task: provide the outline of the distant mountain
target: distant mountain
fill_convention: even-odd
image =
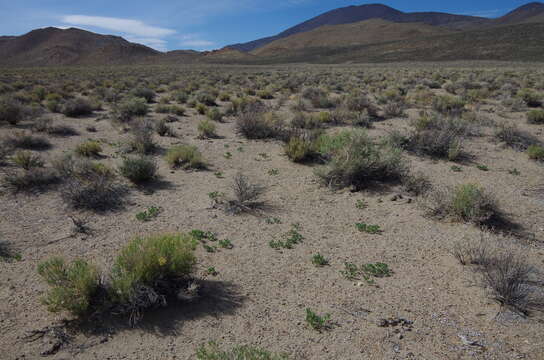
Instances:
[[[410,22],[418,22],[435,26],[444,26],[458,29],[462,29],[479,26],[491,23],[491,20],[486,18],[462,15],[458,15],[436,12],[426,12],[406,13],[382,4],[367,4],[369,5],[351,6],[345,7],[332,10],[290,28],[277,35],[245,43],[230,45],[227,47],[239,50],[249,52],[263,46],[276,40],[281,39],[297,34],[313,30],[325,25],[336,25],[353,23],[371,19],[381,19],[399,23]]]
[[[510,24],[530,21],[537,17],[542,18],[541,14],[544,15],[544,3],[538,2],[533,2],[522,6],[516,9],[497,19],[496,18],[496,23],[501,24]]]
[[[161,54],[157,51],[143,45],[131,43],[120,37],[108,35],[101,35],[75,28],[61,29],[51,27],[34,30],[21,36],[0,37],[0,65],[30,66],[68,65],[103,64],[127,64],[139,62],[144,58]]]

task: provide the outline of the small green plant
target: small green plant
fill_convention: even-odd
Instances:
[[[44,162],[39,155],[36,155],[28,151],[18,151],[13,157],[12,159],[15,164],[19,166],[25,170],[30,170],[34,168],[40,168],[44,166]]]
[[[353,280],[357,278],[359,273],[359,271],[356,265],[352,263],[345,262],[344,265],[344,270],[341,271],[341,273],[345,278],[349,280]]]
[[[227,159],[231,159],[232,157],[232,153],[228,152],[225,152],[223,156]]]
[[[158,168],[156,162],[152,158],[144,156],[138,157],[128,157],[124,158],[122,163],[119,167],[119,171],[121,175],[125,177],[131,181],[136,184],[143,184],[151,181],[155,179],[157,175],[156,174]]]
[[[197,349],[196,356],[196,360],[287,360],[288,356],[281,354],[274,354],[268,351],[258,348],[250,346],[236,346],[228,351],[221,350],[217,344],[213,342],[211,342],[206,345],[202,345]]]
[[[233,247],[233,246],[232,242],[228,239],[218,240],[218,244],[221,248],[228,249],[232,249]]]
[[[213,276],[217,276],[219,274],[217,270],[212,266],[213,267],[208,267],[206,271],[206,273]]]
[[[489,171],[489,170],[488,166],[484,165],[480,165],[482,164],[478,165],[477,164],[477,168],[482,171]]]
[[[519,170],[516,168],[512,168],[514,169],[510,169],[508,170],[509,174],[516,176],[519,176],[521,174]]]
[[[527,113],[527,122],[531,124],[544,124],[544,110],[540,109],[534,109],[536,110],[532,110]]]
[[[462,168],[460,166],[454,165],[449,168],[454,172],[462,172]]]
[[[356,228],[361,232],[365,232],[371,234],[378,234],[382,233],[382,230],[381,230],[379,225],[372,225],[364,223],[356,223]]]
[[[527,150],[528,157],[533,160],[542,161],[544,161],[544,146],[536,145],[532,144],[534,145],[529,146]]]
[[[218,240],[217,235],[214,233],[210,231],[205,231],[197,229],[195,229],[190,232],[190,234],[192,237],[201,242],[207,240],[214,242]]]
[[[299,232],[299,228],[292,226],[292,229],[286,233],[282,235],[282,240],[271,240],[269,243],[270,247],[277,249],[283,248],[284,249],[291,249],[297,244],[301,243],[303,240],[303,236]]]
[[[387,277],[391,276],[391,272],[392,273],[387,264],[379,262],[375,263],[371,263],[367,264],[361,266],[361,271],[370,276],[379,277]]]
[[[212,253],[216,252],[216,248],[215,246],[211,246],[206,244],[202,244],[202,246],[207,252]]]
[[[312,256],[312,263],[317,266],[324,266],[329,264],[329,261],[323,256],[319,253],[318,253]]]
[[[100,275],[97,268],[83,260],[76,260],[67,264],[63,258],[52,258],[50,260],[40,263],[38,267],[38,274],[52,287],[42,300],[51,312],[57,312],[65,310],[77,316],[82,316],[87,314],[93,304],[93,298],[100,286]]]
[[[279,175],[279,170],[277,169],[271,169],[268,171],[268,175],[272,176],[276,176]]]
[[[359,199],[356,201],[356,205],[355,205],[357,209],[361,209],[362,210],[368,208],[368,203],[366,201]]]
[[[199,135],[197,136],[201,139],[209,139],[216,138],[217,136],[216,129],[216,125],[208,119],[203,119],[205,120],[200,121],[197,128]]]
[[[144,222],[150,221],[158,216],[161,211],[160,207],[151,206],[144,211],[137,213],[135,217],[136,217],[137,220]]]
[[[214,172],[214,174],[217,178],[222,179],[224,178],[224,176],[222,172],[220,171],[216,171],[218,172]]]
[[[196,146],[184,145],[180,145],[171,148],[168,150],[165,158],[167,163],[173,168],[194,169],[202,169],[206,167],[206,162],[203,160],[202,155]]]
[[[281,224],[281,219],[274,217],[272,218],[266,218],[266,220],[265,220],[267,224]]]
[[[322,316],[321,316],[317,314],[309,308],[306,308],[306,316],[305,318],[306,322],[311,328],[320,332],[323,330],[327,330],[331,328],[330,321],[330,314],[326,314]]]
[[[77,146],[75,150],[75,153],[80,156],[89,157],[98,157],[101,151],[102,151],[102,147],[98,141],[91,140],[82,143]]]

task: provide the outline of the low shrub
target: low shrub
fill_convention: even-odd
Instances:
[[[168,136],[175,137],[175,132],[172,128],[171,126],[167,125],[167,119],[159,119],[155,124],[155,130],[159,136]]]
[[[148,154],[152,152],[155,148],[154,135],[155,128],[155,124],[152,120],[148,119],[140,119],[133,122],[130,129],[131,137],[130,144],[133,150],[140,154]]]
[[[507,145],[517,150],[521,151],[526,150],[529,146],[533,144],[538,143],[538,139],[537,139],[532,135],[525,132],[521,130],[514,124],[506,122],[502,122],[498,124],[498,125],[494,135],[499,140],[503,142]]]
[[[36,136],[28,133],[22,132],[14,132],[13,134],[7,137],[4,144],[12,148],[16,148],[30,150],[46,150],[51,148],[51,143],[45,138],[40,136]]]
[[[282,135],[283,128],[283,121],[272,112],[265,112],[264,108],[259,106],[253,105],[241,113],[236,120],[236,128],[238,132],[248,139],[259,139],[274,138]]]
[[[166,162],[173,168],[194,169],[201,169],[206,168],[206,162],[203,160],[202,155],[196,146],[186,145],[179,145],[169,149],[165,157]]]
[[[137,116],[144,116],[149,112],[149,108],[145,99],[143,98],[131,97],[125,99],[120,103],[114,106],[112,111],[112,115],[113,119],[119,122],[124,123],[128,122]]]
[[[211,108],[210,110],[209,108],[206,114],[209,119],[214,121],[221,122],[223,117],[223,115],[219,109],[215,108]]]
[[[11,125],[15,125],[21,121],[25,118],[25,107],[17,100],[12,97],[8,96],[2,96],[0,99],[0,123],[5,122]]]
[[[133,97],[138,98],[143,98],[148,103],[150,103],[154,101],[155,97],[156,96],[154,91],[148,88],[143,87],[140,87],[133,89],[130,93]]]
[[[44,167],[44,162],[39,155],[34,154],[28,151],[19,151],[15,153],[12,159],[15,164],[19,166],[25,170],[29,170],[35,168]]]
[[[94,304],[93,301],[100,287],[100,275],[97,268],[83,260],[76,260],[67,264],[63,258],[54,258],[47,261],[40,263],[38,267],[38,274],[52,287],[42,300],[51,312],[67,311],[76,316],[82,316],[89,313]]]
[[[433,109],[442,114],[449,115],[459,115],[464,109],[465,103],[461,98],[453,96],[445,95],[440,96],[436,96],[433,100]]]
[[[102,147],[98,141],[90,140],[89,140],[80,144],[76,147],[74,151],[77,155],[87,157],[97,157],[99,156],[101,151],[102,151]]]
[[[93,106],[86,98],[76,97],[78,98],[68,100],[64,102],[61,106],[61,111],[65,116],[72,117],[76,117],[88,115],[92,114],[93,110]]]
[[[544,146],[537,145],[533,144],[527,148],[527,154],[530,159],[535,160],[544,161]]]
[[[197,360],[287,360],[289,356],[285,355],[272,353],[266,350],[250,346],[236,346],[229,350],[221,350],[217,344],[211,341],[209,344],[200,346],[197,350],[196,355]]]
[[[301,163],[309,160],[316,155],[315,149],[315,145],[312,141],[299,136],[293,136],[284,147],[284,151],[289,159],[294,162]]]
[[[540,110],[532,110],[527,113],[527,122],[531,124],[544,124],[544,110],[538,109]]]
[[[149,182],[155,179],[157,175],[158,168],[156,162],[151,158],[142,156],[140,157],[128,157],[124,158],[122,163],[119,167],[120,174],[131,181],[136,184],[141,184]]]
[[[4,186],[14,193],[21,192],[32,192],[45,190],[51,186],[58,184],[59,180],[58,175],[50,170],[37,167],[35,167],[28,170],[9,172],[6,175],[3,179]]]
[[[499,211],[495,199],[479,186],[472,184],[465,184],[452,188],[437,189],[431,193],[428,199],[429,206],[427,206],[429,215],[443,219],[449,217],[455,220],[473,223],[479,225],[487,223],[495,217],[499,215]]]
[[[200,121],[197,128],[198,132],[198,137],[201,139],[209,139],[217,137],[216,128],[215,124],[210,121],[211,120],[205,119]]]
[[[340,142],[345,142],[344,145],[331,149],[330,161],[327,166],[318,170],[317,174],[325,184],[333,187],[340,188],[351,186],[360,189],[368,186],[376,182],[382,182],[397,181],[401,180],[407,170],[406,162],[402,156],[400,149],[392,147],[386,144],[374,144],[365,132],[360,130],[344,134]]]
[[[422,116],[415,124],[415,129],[409,139],[407,146],[410,150],[418,154],[423,155],[451,160],[455,160],[461,156],[462,146],[462,142],[468,131],[467,124],[454,118],[447,118],[439,116]]]
[[[527,106],[532,107],[538,107],[542,105],[542,94],[539,93],[531,89],[525,88],[524,89],[520,89],[517,94],[517,97],[523,100]]]

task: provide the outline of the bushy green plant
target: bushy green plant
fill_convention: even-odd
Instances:
[[[89,140],[80,144],[76,147],[74,151],[77,155],[87,157],[95,157],[99,156],[101,151],[102,151],[102,147],[98,141],[90,140]]]
[[[34,154],[28,151],[19,151],[15,153],[12,159],[15,164],[19,166],[25,170],[29,170],[33,168],[42,167],[44,166],[44,162],[39,155]]]
[[[537,107],[541,105],[542,105],[542,95],[535,91],[531,89],[525,88],[518,90],[517,97],[522,99],[528,107]]]
[[[150,157],[141,156],[139,157],[128,157],[124,158],[122,163],[119,168],[121,175],[125,177],[131,181],[136,184],[142,184],[151,181],[155,179],[157,175],[157,170],[158,168],[156,162]]]
[[[274,354],[266,350],[251,346],[236,346],[230,350],[225,351],[220,349],[216,343],[210,342],[209,344],[200,346],[196,353],[197,360],[286,360],[288,359],[287,355]]]
[[[141,98],[145,99],[147,103],[150,103],[154,101],[155,97],[155,92],[152,90],[148,88],[143,87],[139,87],[134,89],[130,92],[132,96],[133,96],[137,98]]]
[[[201,169],[206,167],[206,162],[203,160],[202,155],[196,146],[186,145],[179,145],[174,147],[173,147],[168,150],[165,158],[166,162],[173,168],[180,167],[184,169]]]
[[[113,109],[113,118],[118,121],[124,123],[130,121],[133,117],[138,116],[144,116],[149,112],[149,108],[145,99],[136,97],[131,97],[123,100],[120,104],[116,105]]]
[[[0,123],[5,122],[10,124],[15,125],[24,119],[25,115],[25,109],[23,105],[17,100],[12,97],[8,96],[2,96],[0,99]]]
[[[92,104],[85,98],[77,97],[78,98],[68,100],[64,102],[61,106],[61,111],[65,116],[72,117],[77,117],[92,114],[93,110]]]
[[[289,142],[284,146],[284,150],[287,156],[291,161],[300,163],[308,160],[315,155],[315,145],[311,140],[307,140],[302,138],[298,136],[295,136],[290,138]]]
[[[527,122],[531,124],[544,124],[544,110],[538,109],[534,109],[536,110],[532,110],[527,113]]]
[[[199,122],[198,127],[197,129],[199,134],[198,137],[202,139],[208,139],[217,137],[216,130],[216,125],[208,119],[204,119]]]
[[[461,98],[453,96],[447,95],[442,95],[440,96],[436,96],[433,100],[433,109],[440,113],[445,114],[452,115],[459,114],[463,111],[465,104]]]
[[[63,258],[54,258],[47,261],[40,263],[38,267],[38,274],[52,287],[43,299],[49,310],[53,312],[67,311],[76,316],[80,316],[84,315],[90,311],[93,305],[93,298],[97,292],[100,286],[100,275],[97,268],[83,260],[76,260],[67,264]]]
[[[544,146],[534,144],[530,146],[529,146],[527,150],[527,154],[530,159],[543,161],[544,159]]]

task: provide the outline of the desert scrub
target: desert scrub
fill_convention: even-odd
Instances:
[[[166,303],[166,296],[176,294],[183,287],[191,274],[196,263],[194,252],[197,242],[190,234],[165,234],[146,237],[137,237],[122,249],[113,266],[111,277],[111,286],[109,290],[110,298],[119,310],[130,314],[132,324],[141,318],[141,313],[144,309]]]
[[[144,100],[148,103],[149,103],[153,102],[155,98],[155,92],[152,90],[148,88],[143,87],[139,87],[134,89],[129,93],[133,96],[133,97],[146,99]]]
[[[102,151],[102,147],[98,141],[90,140],[89,140],[80,144],[76,147],[74,151],[77,155],[87,157],[97,157],[99,156],[101,151]]]
[[[172,128],[172,127],[167,124],[167,119],[159,119],[155,124],[155,130],[159,136],[169,136],[174,137],[176,136],[175,132]]]
[[[202,169],[206,168],[207,164],[203,159],[202,155],[196,146],[186,145],[179,145],[169,149],[166,154],[165,159],[171,168],[196,169]]]
[[[526,150],[529,146],[533,144],[538,143],[538,139],[532,135],[525,132],[519,129],[515,124],[507,122],[500,122],[497,126],[494,135],[496,139],[503,142],[510,147],[521,151]]]
[[[22,132],[14,132],[5,139],[5,145],[11,148],[14,148],[30,150],[38,150],[36,151],[45,150],[51,148],[51,144],[47,138],[33,135],[28,133]]]
[[[201,139],[209,139],[217,137],[216,130],[216,125],[208,119],[205,119],[200,121],[197,128],[198,132],[198,137]]]
[[[5,122],[11,125],[15,125],[24,119],[25,115],[25,107],[17,100],[12,97],[8,96],[2,96],[0,99],[0,123]]]
[[[407,166],[406,162],[402,156],[402,151],[387,144],[374,144],[364,131],[360,130],[342,135],[340,143],[346,142],[335,149],[335,146],[327,145],[322,147],[329,147],[330,155],[330,159],[329,164],[322,168],[317,170],[316,173],[324,184],[336,188],[342,188],[352,186],[356,189],[366,188],[376,182],[383,182],[400,181],[407,171]]]
[[[528,157],[533,160],[544,161],[544,146],[536,145],[532,145],[528,147],[527,152]]]
[[[429,205],[427,206],[429,215],[439,218],[444,218],[449,217],[455,220],[473,223],[478,225],[487,223],[493,218],[499,215],[499,211],[495,199],[479,186],[474,184],[464,184],[451,188],[437,189],[429,195],[428,199]]]
[[[455,118],[450,118],[439,116],[429,116],[424,114],[413,124],[414,130],[410,136],[406,147],[417,154],[427,156],[452,160],[456,160],[461,156],[463,140],[469,130],[467,124]]]
[[[527,122],[531,124],[544,124],[544,110],[538,109],[539,110],[534,109],[536,110],[532,110],[527,113]]]
[[[45,190],[53,185],[56,185],[60,180],[57,174],[49,169],[46,169],[35,167],[28,170],[18,171],[8,171],[2,180],[3,185],[9,190],[14,193],[22,192],[33,193]]]
[[[92,114],[93,110],[93,106],[86,98],[76,97],[78,98],[68,100],[64,102],[61,106],[61,111],[65,116],[70,117],[77,117]]]
[[[264,108],[256,104],[253,104],[244,110],[236,119],[236,128],[238,132],[248,139],[257,139],[274,138],[281,135],[283,128],[283,122],[274,112],[266,112]]]
[[[460,98],[455,96],[445,95],[441,95],[443,96],[438,96],[433,99],[433,109],[442,114],[449,115],[458,115],[464,110],[465,102]]]
[[[130,130],[131,136],[130,145],[133,150],[142,155],[151,153],[155,148],[154,135],[155,127],[155,123],[150,119],[139,119],[138,121],[134,121],[131,126]]]
[[[42,300],[51,312],[67,311],[76,316],[83,316],[89,312],[94,304],[95,296],[100,287],[100,275],[96,267],[81,259],[68,263],[63,258],[54,258],[38,264],[38,273],[47,283],[51,288]]]
[[[312,159],[316,154],[315,148],[315,144],[313,141],[304,138],[300,136],[294,136],[289,139],[288,143],[284,147],[285,153],[290,160],[297,163],[302,163]]]
[[[211,108],[206,112],[206,116],[211,120],[219,122],[221,122],[223,118],[223,115],[219,109],[215,108]]]
[[[157,176],[157,172],[158,168],[156,162],[150,157],[141,156],[139,157],[128,157],[124,158],[122,163],[119,167],[119,171],[121,175],[128,179],[132,182],[136,184],[142,184],[147,183],[154,180]]]
[[[321,316],[316,313],[309,308],[306,308],[305,312],[307,313],[305,318],[306,322],[311,328],[320,332],[324,330],[329,330],[331,327],[330,318],[330,314],[326,314]]]
[[[197,349],[196,356],[197,360],[287,360],[289,356],[280,354],[275,354],[263,349],[251,346],[243,345],[245,346],[236,346],[229,350],[221,350],[217,344],[213,342],[211,342],[206,345],[202,345]]]
[[[541,94],[537,92],[532,89],[524,88],[525,89],[520,89],[517,94],[517,97],[521,99],[528,107],[538,107],[542,105],[542,98],[543,98],[542,94]]]
[[[112,114],[113,119],[118,122],[123,123],[129,122],[133,117],[138,116],[144,116],[149,112],[149,108],[145,99],[141,98],[134,97],[130,97],[123,100],[121,103],[117,104],[113,107]]]
[[[44,166],[44,162],[39,155],[32,153],[28,151],[19,151],[15,153],[12,159],[14,163],[25,170],[30,170],[34,168],[39,168]]]

